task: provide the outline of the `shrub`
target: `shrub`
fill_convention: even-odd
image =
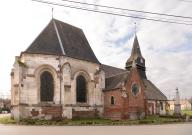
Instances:
[[[150,124],[154,123],[154,120],[142,119],[144,120],[139,120],[139,124]]]

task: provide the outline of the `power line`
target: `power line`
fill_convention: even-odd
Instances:
[[[39,2],[41,3],[53,5],[66,7],[76,9],[83,10],[87,11],[100,13],[112,15],[119,16],[123,17],[132,18],[138,19],[151,21],[160,22],[175,24],[190,25],[192,25],[192,23],[188,23],[180,22],[165,20],[160,19],[156,19],[144,17],[135,16],[131,15],[126,15],[117,13],[113,13],[111,12],[98,10],[85,8],[79,7],[72,5],[67,5],[59,3],[52,2],[48,1],[36,0],[31,0],[34,1]]]
[[[192,19],[192,17],[184,16],[175,15],[169,14],[159,13],[155,12],[143,11],[139,10],[129,9],[122,8],[110,6],[101,5],[88,3],[84,2],[80,2],[69,0],[62,0],[60,1],[64,1],[68,2],[81,4],[86,5],[90,5],[98,7],[102,7],[112,9],[116,9],[120,10],[127,11],[135,12],[148,14],[159,15],[171,17],[174,17],[188,19]]]
[[[60,0],[62,1],[69,2],[77,4],[89,5],[90,6],[102,7],[112,9],[116,9],[124,11],[128,11],[147,14],[157,15],[171,17],[181,18],[186,19],[190,19],[191,21],[192,17],[184,16],[180,16],[176,15],[166,14],[154,12],[143,11],[139,10],[129,9],[121,8],[117,7],[109,6],[94,4],[83,2],[68,0]],[[181,20],[171,19],[173,21],[181,21]],[[192,22],[188,20],[189,21],[182,20],[183,22]],[[160,19],[169,20],[170,22],[170,19],[160,18]]]
[[[192,3],[192,1],[190,0],[180,0],[178,1],[185,2]]]

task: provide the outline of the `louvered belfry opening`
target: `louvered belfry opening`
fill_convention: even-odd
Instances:
[[[51,73],[47,71],[45,71],[41,74],[40,79],[40,98],[41,102],[49,102],[53,101],[54,89],[54,81],[53,77]]]
[[[76,101],[80,103],[84,103],[87,102],[86,89],[86,79],[81,75],[79,75],[76,79]]]

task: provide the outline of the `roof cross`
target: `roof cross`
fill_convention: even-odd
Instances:
[[[52,6],[52,20],[53,18],[54,8]]]
[[[137,25],[135,21],[134,24],[134,31],[136,37],[137,29]]]

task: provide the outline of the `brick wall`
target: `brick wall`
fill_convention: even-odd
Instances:
[[[145,87],[143,83],[139,74],[138,69],[133,69],[135,68],[131,69],[130,76],[127,83],[128,96],[129,102],[129,117],[141,117],[137,115],[141,115],[146,114],[146,110],[147,104],[146,106],[144,91]],[[139,93],[135,96],[132,94],[131,89],[133,83],[137,83],[139,85],[140,89]]]
[[[124,91],[121,88],[112,90],[104,91],[104,117],[114,119],[128,119],[126,118],[135,119],[140,118],[145,116],[146,112],[147,105],[145,100],[144,91],[144,84],[143,84],[137,69],[132,69],[129,77],[126,84],[125,85],[127,96],[126,98],[122,96]],[[133,83],[137,83],[139,85],[140,89],[139,93],[135,96],[132,94],[131,89]],[[113,105],[111,105],[111,96],[113,96],[115,100],[115,104]]]
[[[122,90],[120,89],[114,89],[116,90],[112,90],[106,91],[104,93],[104,117],[112,119],[126,119],[128,116],[128,99],[123,97],[122,96]],[[114,101],[115,101],[113,105],[111,103],[111,99],[112,95],[114,97]]]

